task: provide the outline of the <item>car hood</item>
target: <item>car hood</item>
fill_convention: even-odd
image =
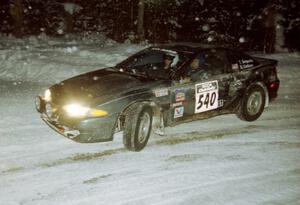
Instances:
[[[123,73],[113,69],[102,69],[99,70],[83,74],[66,80],[62,82],[51,87],[52,99],[53,103],[62,105],[75,102],[87,105],[92,105],[101,104],[120,97],[128,95],[135,92],[141,92],[149,90],[153,84],[158,84],[154,80],[148,79],[144,77],[140,77],[131,75],[127,73]]]

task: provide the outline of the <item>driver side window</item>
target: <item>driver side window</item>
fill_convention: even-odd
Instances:
[[[163,53],[158,51],[150,51],[143,53],[138,56],[137,56],[130,62],[128,66],[131,67],[136,67],[148,65],[154,65],[161,64],[163,61]]]

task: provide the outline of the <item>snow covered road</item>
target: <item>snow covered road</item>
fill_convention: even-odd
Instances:
[[[42,122],[35,110],[33,101],[36,94],[46,88],[47,84],[17,81],[0,80],[0,205],[13,205],[17,204],[28,205],[44,205],[53,204],[57,205],[96,204],[200,204],[263,204],[267,205],[276,204],[300,204],[300,80],[300,57],[294,54],[283,54],[268,56],[280,60],[278,69],[281,86],[278,99],[271,103],[259,120],[251,123],[241,121],[234,115],[225,115],[206,120],[189,123],[166,129],[167,136],[158,136],[152,135],[146,148],[137,154],[123,149],[121,133],[116,134],[113,142],[93,144],[79,144],[64,138],[52,130]]]

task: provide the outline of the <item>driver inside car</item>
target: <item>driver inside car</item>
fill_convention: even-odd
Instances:
[[[170,75],[171,73],[175,71],[176,65],[178,64],[179,60],[178,54],[169,53],[165,53],[163,56],[163,60],[156,68],[156,65],[153,69],[153,73],[154,72],[156,76],[165,76],[165,77]]]
[[[163,61],[164,65],[163,69],[165,70],[169,70],[174,68],[177,64],[179,60],[179,58],[177,54],[166,53],[165,55],[164,53]]]

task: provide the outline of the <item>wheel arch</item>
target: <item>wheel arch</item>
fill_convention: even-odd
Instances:
[[[261,86],[263,88],[265,95],[265,107],[268,107],[269,105],[269,101],[270,101],[269,97],[269,92],[267,88],[267,87],[264,82],[265,80],[266,75],[265,71],[268,69],[257,69],[252,72],[253,79],[249,81],[250,82],[246,90],[247,91],[251,86],[256,84],[257,85]]]
[[[250,83],[249,82],[248,88],[247,86],[246,92],[252,87],[250,86],[256,85],[261,86],[263,88],[265,95],[265,108],[269,106],[269,93],[267,88],[265,84],[261,81],[254,81]]]
[[[253,121],[259,118],[263,112],[265,107],[266,107],[267,98],[268,98],[265,86],[262,82],[257,81],[257,82],[250,83],[244,91],[244,95],[241,99],[236,113],[237,117],[245,121]],[[261,103],[257,103],[257,98],[254,105],[253,103],[252,105],[253,99],[252,95],[256,92],[260,92],[261,93],[260,98],[264,98],[259,102]],[[253,109],[258,109],[253,112],[255,113],[248,111],[250,110],[249,106],[257,106]],[[251,99],[250,101],[248,100]]]
[[[153,119],[152,124],[153,128],[158,127],[160,124],[161,111],[161,107],[158,104],[151,100],[136,100],[138,101],[133,101],[127,104],[119,114],[116,120],[116,127],[117,131],[120,131],[124,129],[125,116],[128,111],[130,107],[136,104],[144,104],[149,105],[150,109],[151,108],[153,116]]]

